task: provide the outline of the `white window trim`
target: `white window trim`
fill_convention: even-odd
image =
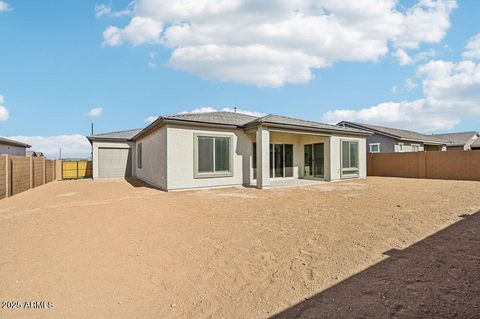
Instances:
[[[227,134],[218,134],[207,132],[209,133],[194,133],[194,179],[210,178],[233,177],[234,167],[234,163],[233,159],[234,155],[233,139],[233,135]],[[198,137],[206,137],[210,138],[221,137],[227,138],[230,140],[229,147],[230,145],[229,167],[229,171],[214,172],[200,173],[198,170]],[[213,160],[213,166],[215,170],[215,142],[214,140],[213,153],[214,151]]]
[[[421,150],[420,151],[421,145],[419,144],[411,144],[412,152],[420,152]],[[414,151],[413,149],[414,147],[418,147],[418,151]]]
[[[404,145],[405,147],[404,143],[398,143],[399,148],[399,152],[404,152]]]
[[[372,153],[380,153],[381,151],[381,143],[370,143],[369,146],[369,152]],[[372,146],[378,146],[378,151],[372,151]]]
[[[341,179],[357,178],[360,174],[360,169],[359,167],[355,168],[343,168],[343,142],[354,142],[358,144],[357,150],[358,166],[360,166],[360,144],[358,140],[348,139],[340,139],[340,169]],[[349,173],[349,172],[353,172],[354,173]]]

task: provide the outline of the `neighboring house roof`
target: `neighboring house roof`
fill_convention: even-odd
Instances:
[[[472,143],[471,147],[474,148],[480,148],[480,138],[478,138]]]
[[[34,151],[27,151],[26,154],[27,156],[38,157],[45,157],[43,153],[42,152]]]
[[[444,140],[431,135],[422,134],[417,132],[402,129],[392,128],[374,125],[347,121],[343,121],[337,124],[338,126],[347,125],[353,127],[370,131],[373,133],[384,135],[400,140],[407,141],[411,141],[427,143],[442,144],[451,144]]]
[[[144,129],[140,128],[137,128],[139,129],[135,129],[120,131],[99,134],[87,136],[87,138],[90,142],[94,140],[122,140],[126,141],[130,140],[137,134]]]
[[[271,126],[279,126],[283,128],[301,129],[314,131],[318,131],[332,133],[341,133],[366,136],[371,134],[365,130],[342,127],[298,119],[272,114],[261,117],[254,116],[231,112],[209,112],[207,113],[194,113],[171,115],[161,116],[151,124],[132,138],[135,139],[148,133],[158,125],[165,123],[188,123],[193,124],[197,123],[202,124],[244,128],[252,127],[260,125]]]
[[[1,137],[0,138],[0,144],[7,145],[15,146],[19,147],[30,148],[31,146],[31,145],[24,143],[9,139]]]
[[[463,132],[444,134],[433,134],[432,136],[446,141],[452,143],[448,146],[464,146],[478,135],[478,132],[472,131],[468,132]]]

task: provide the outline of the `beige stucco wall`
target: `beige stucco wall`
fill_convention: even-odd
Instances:
[[[359,144],[359,174],[357,178],[366,178],[366,171],[367,167],[366,156],[366,140],[367,139],[363,138],[344,136],[330,136],[330,179],[331,181],[338,180],[342,179],[341,172],[341,140],[348,140],[357,141]]]
[[[10,145],[0,144],[0,154],[18,156],[26,156],[26,149],[23,147],[14,146]]]
[[[163,190],[167,190],[167,153],[168,155],[167,146],[167,126],[162,126],[151,133],[143,137],[136,141],[135,148],[139,145],[137,144],[142,143],[142,168],[138,167],[137,155],[135,150],[133,166],[135,168],[135,172],[134,176],[146,182]]]
[[[124,148],[128,149],[128,148],[132,149],[132,172],[132,176],[135,176],[135,171],[134,166],[133,164],[136,163],[136,159],[134,147],[134,143],[132,142],[95,142],[94,140],[93,145],[93,177],[94,179],[98,178],[98,172],[99,174],[98,165],[98,152],[99,148]]]
[[[252,139],[241,129],[226,129],[175,125],[167,124],[167,162],[168,190],[175,190],[192,188],[233,186],[246,184],[250,182],[252,149]],[[232,145],[234,153],[232,161],[233,169],[233,176],[225,177],[199,178],[194,178],[194,138],[195,134],[222,135],[227,135],[232,137]]]

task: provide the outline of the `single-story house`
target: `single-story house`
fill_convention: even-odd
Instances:
[[[442,139],[451,143],[447,147],[447,151],[467,151],[472,149],[471,147],[474,142],[479,138],[479,133],[474,131],[464,132],[444,134],[433,134],[432,136],[439,139]]]
[[[0,138],[0,155],[5,155],[22,156],[26,156],[26,149],[31,147],[31,145],[13,140],[1,137]]]
[[[211,113],[196,113],[161,116],[146,128],[87,136],[93,147],[93,178],[109,178],[133,176],[165,191],[209,187],[253,185],[263,189],[278,180],[291,179],[316,179],[328,181],[366,177],[366,139],[369,133],[359,129],[338,126],[274,115],[259,117],[231,112],[215,112]]]
[[[354,128],[370,132],[371,134],[367,139],[367,145],[366,143],[367,152],[373,153],[388,152],[409,152],[432,151],[445,151],[449,142],[431,135],[422,134],[417,132],[402,129],[392,128],[368,124],[345,121],[342,121],[336,125],[347,128]]]

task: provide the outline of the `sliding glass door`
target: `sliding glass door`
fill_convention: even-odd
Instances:
[[[289,144],[270,144],[270,177],[273,178],[289,177],[293,177],[293,145]]]
[[[317,143],[315,144],[310,144],[304,145],[304,176],[307,178],[324,178],[324,143]]]

